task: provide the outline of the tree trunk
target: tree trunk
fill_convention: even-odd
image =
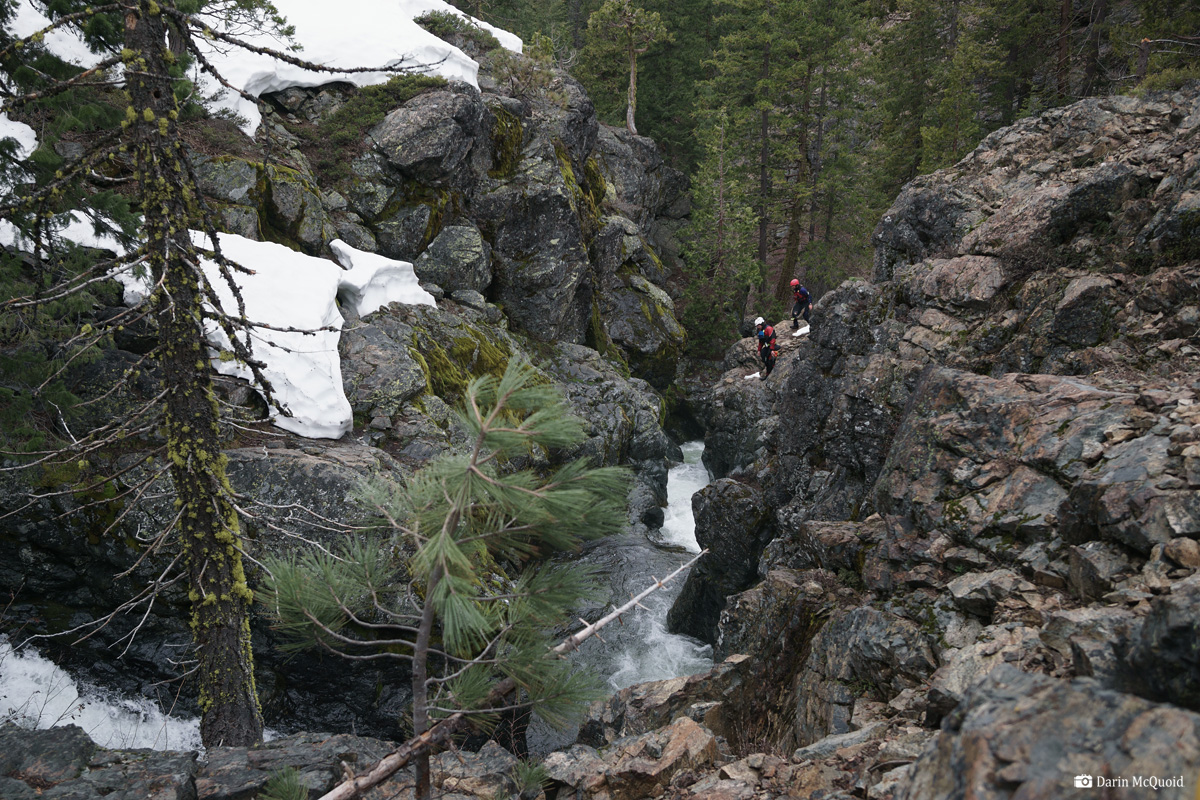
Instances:
[[[413,737],[419,737],[429,729],[428,696],[428,653],[435,615],[433,596],[442,575],[441,568],[434,568],[430,574],[425,596],[425,602],[414,647],[411,685],[413,693]],[[424,749],[416,751],[414,762],[415,800],[430,800],[431,793],[430,778],[430,750]]]
[[[208,347],[200,315],[203,300],[196,272],[199,263],[189,237],[188,220],[194,218],[195,190],[189,185],[175,124],[178,115],[165,55],[167,35],[160,7],[150,0],[125,5],[125,71],[129,95],[130,143],[145,201],[142,209],[151,275],[162,284],[153,299],[161,343],[157,355],[165,390],[164,422],[173,479],[180,511],[179,535],[193,604],[191,625],[199,659],[201,734],[204,746],[250,746],[262,740],[262,721],[254,682],[249,625],[250,594],[240,559],[238,517],[228,498],[230,491],[220,446],[217,405],[211,381]]]
[[[1135,85],[1140,85],[1145,79],[1148,69],[1148,64],[1151,51],[1151,40],[1147,38],[1143,38],[1139,44],[1139,49],[1135,72]]]
[[[758,249],[757,256],[760,266],[760,283],[765,284],[767,255],[767,241],[769,224],[768,211],[770,188],[769,161],[769,109],[763,108],[760,117],[760,150],[759,177],[758,232]],[[765,85],[770,75],[770,46],[769,42],[764,46],[761,78]]]
[[[1060,7],[1056,72],[1056,90],[1060,98],[1066,98],[1069,93],[1070,25],[1072,17],[1072,8],[1073,0],[1061,0]]]
[[[1099,90],[1100,52],[1104,37],[1103,31],[1108,12],[1107,0],[1096,0],[1089,26],[1083,88],[1081,94],[1085,97],[1091,96]]]
[[[636,100],[637,66],[637,54],[630,52],[630,80],[628,90],[627,112],[626,116],[627,128],[630,133],[638,136],[635,124]]]

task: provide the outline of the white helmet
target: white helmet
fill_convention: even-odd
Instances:
[[[761,316],[756,318],[754,323],[756,326],[759,325],[763,325],[765,321],[763,317],[762,318]]]

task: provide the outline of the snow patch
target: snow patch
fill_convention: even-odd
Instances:
[[[254,357],[267,363],[263,371],[280,403],[292,413],[288,418],[272,410],[272,422],[279,427],[309,438],[339,438],[352,429],[352,411],[343,389],[338,345],[344,320],[337,303],[338,298],[354,306],[360,317],[394,302],[435,306],[434,298],[420,287],[411,264],[355,249],[337,239],[330,246],[347,270],[330,261],[305,255],[275,243],[254,241],[235,235],[221,234],[220,241],[223,255],[254,270],[254,274],[234,273],[250,321],[262,324],[239,335],[253,350]],[[220,354],[231,346],[224,332],[213,324],[207,334],[217,351],[212,362],[219,373],[252,380],[248,366]],[[232,291],[213,263],[206,260],[203,265],[226,313],[237,314]],[[193,231],[193,240],[204,247],[205,238]]]

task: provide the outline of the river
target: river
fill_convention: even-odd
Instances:
[[[667,612],[682,588],[685,575],[681,575],[643,601],[645,608],[627,616],[623,624],[612,624],[601,631],[600,638],[589,639],[573,657],[580,666],[596,671],[614,692],[633,684],[698,673],[712,667],[711,647],[688,637],[667,633],[665,623]],[[695,538],[691,496],[710,482],[708,474],[701,461],[704,443],[697,441],[683,444],[684,462],[672,468],[668,475],[668,501],[659,545],[649,542],[644,535],[626,534],[593,542],[580,558],[598,569],[611,589],[611,603],[619,604],[651,585],[654,579],[666,576],[701,550]],[[535,719],[528,733],[531,754],[540,755],[569,744],[576,733],[551,731]]]
[[[122,698],[78,687],[69,675],[29,648],[15,654],[6,637],[0,635],[0,722],[9,721],[28,727],[46,728],[58,724],[79,724],[99,745],[114,748],[194,749],[200,747],[198,720],[165,716],[151,700]],[[645,608],[625,616],[624,623],[608,626],[600,636],[587,641],[573,657],[580,666],[596,670],[612,692],[637,683],[697,673],[712,665],[711,648],[689,638],[668,633],[665,629],[666,612],[684,584],[682,575],[644,601]],[[611,587],[611,602],[618,604],[651,585],[654,579],[667,575],[699,551],[694,532],[690,497],[710,480],[701,460],[703,443],[693,442],[683,445],[684,462],[671,469],[668,476],[668,503],[659,546],[640,535],[626,534],[593,542],[579,558],[597,568]],[[536,721],[530,728],[529,742],[532,753],[545,753],[574,741],[574,731],[556,732]]]

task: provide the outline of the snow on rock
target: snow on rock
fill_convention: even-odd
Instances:
[[[260,324],[241,336],[251,347],[254,358],[265,363],[263,374],[271,385],[276,399],[292,413],[290,417],[271,409],[271,421],[279,427],[305,437],[337,439],[352,429],[352,411],[343,389],[338,348],[343,320],[337,301],[353,306],[361,317],[394,302],[435,306],[434,297],[420,287],[411,264],[355,249],[337,239],[330,245],[345,269],[333,261],[309,256],[271,242],[259,242],[229,234],[220,234],[221,251],[228,258],[253,271],[253,275],[234,271],[249,321]],[[249,367],[229,357],[230,341],[214,321],[205,330],[214,349],[212,363],[219,373],[252,381]],[[110,275],[124,287],[123,300],[129,306],[139,305],[152,291],[147,276],[135,265]],[[95,234],[91,224],[75,218],[62,233],[75,243],[123,253],[115,239]],[[213,261],[203,260],[204,269],[227,314],[237,314],[233,293]],[[12,225],[0,220],[0,244],[12,245],[16,238]],[[207,238],[194,230],[191,235],[198,246],[209,247]]]
[[[276,400],[292,414],[288,418],[272,408],[271,419],[278,427],[311,438],[339,438],[352,428],[352,411],[342,389],[338,344],[343,318],[336,304],[339,268],[331,262],[301,254],[275,243],[259,242],[232,235],[219,236],[224,256],[252,270],[254,274],[234,273],[249,321],[269,327],[255,327],[236,335],[251,348],[253,357],[266,363],[262,373],[271,386]],[[217,351],[211,363],[219,373],[252,380],[249,367],[231,358],[229,338],[212,322],[206,332]],[[204,268],[225,312],[235,316],[238,308],[231,289],[211,261],[204,261]],[[193,231],[193,238],[199,246],[208,246],[205,237]],[[270,328],[297,329],[303,332]]]
[[[459,15],[491,32],[508,49],[520,52],[523,44],[517,36],[474,19],[441,0],[339,0],[333,8],[327,0],[275,0],[277,9],[295,29],[294,41],[304,48],[293,55],[302,60],[337,68],[396,67],[477,85],[478,64],[462,51],[424,30],[411,20],[431,10]],[[397,72],[385,71],[356,73],[314,72],[266,56],[222,43],[200,42],[206,57],[232,86],[254,96],[295,86],[311,87],[339,80],[361,86],[384,83]],[[92,53],[78,35],[64,28],[46,36],[46,45],[55,55],[83,66],[92,66],[102,58]],[[11,31],[19,37],[28,36],[50,24],[33,0],[21,0]],[[226,90],[214,105],[234,111],[249,122],[243,129],[251,136],[262,118],[255,103]],[[255,46],[286,51],[287,43],[261,32],[237,31],[237,38]],[[220,89],[206,74],[200,78],[205,94],[210,96]]]
[[[491,31],[506,48],[521,52],[520,38],[469,17],[442,0],[339,0],[333,13],[327,0],[279,0],[275,5],[295,29],[295,40],[304,47],[296,56],[307,61],[340,68],[403,66],[409,71],[435,75],[477,86],[478,64],[465,53],[421,28],[412,19],[432,10],[460,15]],[[360,86],[384,83],[396,73],[386,71],[357,73],[313,72],[264,55],[222,46],[206,54],[229,83],[254,96],[295,86],[310,87],[341,80]],[[249,121],[243,129],[251,136],[262,118],[255,103],[229,93],[217,102]],[[280,42],[261,33],[240,37],[251,44],[280,50]],[[209,84],[208,92],[218,88]]]
[[[391,302],[398,302],[435,306],[436,302],[433,296],[421,288],[411,263],[393,260],[377,254],[354,249],[341,240],[335,240],[330,243],[330,247],[338,261],[346,270],[342,273],[339,285],[339,298],[346,304],[353,304],[359,316],[363,316],[379,309]]]
[[[280,403],[292,413],[288,418],[272,410],[272,421],[281,428],[309,438],[338,438],[352,429],[352,410],[343,390],[338,345],[343,319],[337,304],[338,297],[355,306],[360,317],[393,302],[434,305],[434,297],[419,287],[412,265],[355,249],[337,239],[330,245],[348,271],[332,262],[298,253],[275,243],[253,241],[239,236],[221,234],[222,252],[229,258],[254,270],[254,275],[236,274],[248,320],[270,327],[253,327],[249,341],[255,357],[266,362],[264,373]],[[230,347],[225,334],[214,326],[208,335],[218,351],[213,360],[214,367],[223,374],[251,379],[247,366],[220,354]],[[212,263],[204,262],[205,269],[227,313],[237,310],[231,290]],[[197,233],[192,234],[199,245],[206,241]],[[309,333],[270,328],[295,328]]]

